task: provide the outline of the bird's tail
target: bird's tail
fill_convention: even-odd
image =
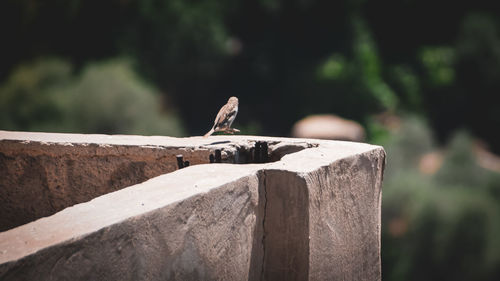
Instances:
[[[204,135],[204,138],[208,137],[214,133],[214,128],[211,129],[211,130]]]

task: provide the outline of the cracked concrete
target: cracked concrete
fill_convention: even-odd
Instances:
[[[358,143],[249,136],[228,136],[180,138],[29,133],[0,131],[0,211],[10,216],[3,224],[6,230],[0,233],[0,280],[299,280],[380,280],[380,211],[382,178],[385,153],[381,147]],[[269,145],[269,163],[251,164],[253,148],[256,141],[266,141]],[[208,156],[217,149],[223,150],[223,164],[208,164]],[[193,165],[178,171],[175,156],[179,152]],[[9,225],[25,209],[34,215]],[[46,204],[35,205],[40,198]],[[41,186],[45,193],[36,193]],[[89,196],[78,197],[83,192]]]
[[[95,197],[133,185],[163,174],[172,172],[178,169],[175,156],[180,154],[193,165],[209,163],[209,156],[217,149],[222,150],[222,163],[252,163],[253,146],[256,140],[235,139],[231,141],[214,138],[210,140],[191,138],[180,139],[164,137],[118,136],[59,134],[0,132],[0,155],[0,214],[0,232],[55,213],[75,204],[86,202]],[[310,147],[312,144],[304,142],[285,142],[269,139],[269,148],[271,161],[278,161],[284,155]]]

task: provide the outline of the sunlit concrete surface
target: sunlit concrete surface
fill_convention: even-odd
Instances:
[[[386,154],[381,147],[361,143],[252,136],[224,136],[184,138],[33,133],[0,131],[0,210],[2,214],[0,238],[0,280],[361,280],[380,280],[380,220],[381,184]],[[190,165],[179,170],[177,158],[180,154]],[[265,156],[257,153],[257,142],[266,144]],[[221,156],[217,164],[209,161],[218,151]]]

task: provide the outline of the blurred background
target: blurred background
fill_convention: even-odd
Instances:
[[[233,95],[240,98],[240,111],[234,125],[245,134],[308,137],[362,141],[385,146],[388,156],[383,191],[383,213],[382,246],[383,280],[500,280],[500,67],[500,11],[495,1],[409,0],[286,0],[140,0],[51,0],[2,0],[0,7],[0,130],[185,136],[201,135],[209,130],[220,107]]]

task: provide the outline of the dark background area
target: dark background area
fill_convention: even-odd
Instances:
[[[500,154],[500,119],[498,94],[500,90],[500,12],[495,1],[479,1],[353,0],[334,1],[220,0],[150,0],[66,1],[5,0],[0,3],[0,129],[9,130],[186,136],[201,135],[208,131],[219,108],[233,95],[240,99],[240,111],[234,125],[245,134],[289,136],[294,123],[311,114],[331,113],[360,122],[367,132],[367,142],[383,145],[389,154],[384,186],[382,253],[384,280],[500,280]]]
[[[2,42],[0,80],[5,81],[16,66],[46,56],[62,58],[71,64],[77,74],[87,63],[124,56],[132,59],[134,68],[147,82],[156,86],[178,110],[188,134],[200,134],[208,129],[204,118],[211,117],[231,94],[242,99],[239,124],[257,124],[261,133],[271,135],[287,135],[293,123],[307,114],[322,112],[333,112],[365,124],[368,115],[386,110],[408,110],[425,115],[439,140],[444,142],[455,129],[466,128],[485,141],[496,151],[500,150],[498,106],[495,93],[499,87],[500,61],[500,46],[498,34],[498,9],[493,1],[476,1],[469,3],[450,1],[272,1],[152,1],[117,0],[113,1],[6,1],[0,4],[0,19]],[[345,72],[339,77],[318,77],[318,69],[336,55],[341,58]],[[402,68],[417,81],[414,97],[408,97],[401,78]],[[450,79],[439,76],[448,70],[452,73]],[[387,87],[388,91],[377,93],[377,87]]]

